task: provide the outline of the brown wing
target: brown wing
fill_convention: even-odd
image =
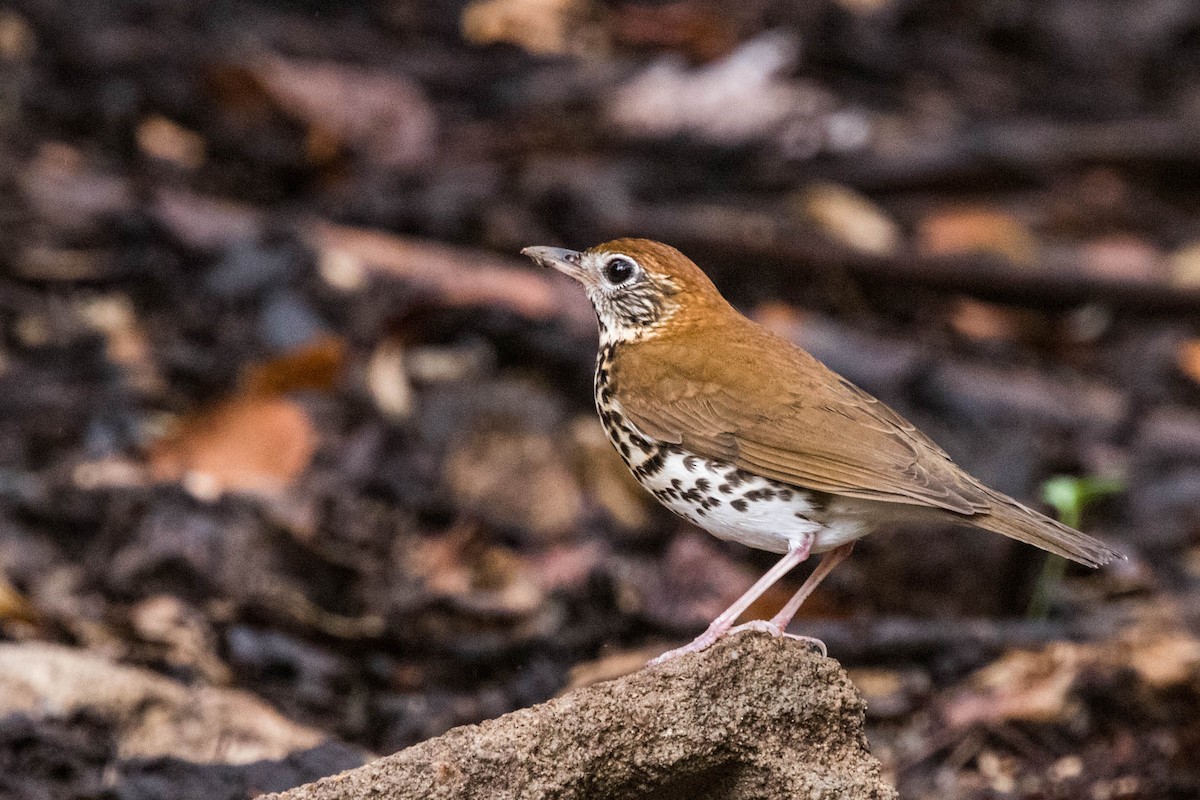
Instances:
[[[612,377],[616,398],[631,421],[647,435],[676,443],[703,456],[733,461],[743,469],[793,485],[848,496],[940,508],[968,516],[988,511],[992,504],[980,485],[952,462],[947,454],[897,413],[831,371],[807,353],[747,321],[693,348],[680,339],[652,339],[631,345],[630,359],[618,359]]]

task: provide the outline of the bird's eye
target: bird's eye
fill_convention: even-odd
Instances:
[[[623,284],[631,278],[636,270],[636,266],[635,262],[628,258],[623,256],[614,256],[605,263],[603,268],[604,276],[609,283],[615,286]]]

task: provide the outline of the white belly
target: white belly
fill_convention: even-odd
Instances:
[[[728,463],[690,456],[672,447],[663,458],[661,467],[654,473],[638,477],[643,485],[671,510],[721,539],[730,540],[758,549],[781,553],[798,544],[807,536],[815,536],[812,552],[824,552],[868,533],[871,528],[866,514],[855,514],[853,506],[836,499],[833,508],[824,508],[814,504],[807,493],[777,482],[749,474]]]

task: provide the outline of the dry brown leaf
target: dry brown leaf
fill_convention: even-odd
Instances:
[[[929,693],[932,683],[927,673],[921,668],[900,669],[879,667],[848,668],[849,677],[867,702],[868,714],[875,718],[895,718],[910,713],[921,698]]]
[[[136,129],[135,136],[139,149],[146,155],[159,160],[169,162],[185,169],[195,169],[203,165],[206,155],[206,143],[200,135],[162,116],[153,115],[140,122]]]
[[[1200,680],[1200,641],[1189,631],[1155,622],[1133,625],[1112,640],[1090,643],[1057,642],[1037,651],[1013,651],[975,673],[964,688],[955,692],[943,709],[946,721],[953,726],[1011,721],[1048,722],[1066,722],[1076,713],[1079,702],[1074,692],[1077,679],[1085,672],[1114,676],[1133,671],[1146,689],[1167,690]]]
[[[1176,362],[1182,373],[1195,382],[1200,383],[1200,339],[1189,339],[1180,344],[1176,352]]]
[[[191,414],[178,421],[171,431],[150,446],[148,457],[150,478],[160,481],[180,481],[195,495],[212,499],[228,491],[275,495],[287,488],[310,464],[318,446],[318,436],[312,420],[300,404],[284,396],[287,392],[332,389],[340,377],[345,359],[345,342],[335,337],[323,337],[281,356],[245,369],[238,393],[210,408]]]
[[[1060,643],[1038,652],[1014,651],[975,673],[970,680],[970,689],[953,699],[944,710],[945,719],[952,727],[962,727],[978,722],[992,723],[1013,720],[1036,722],[1052,722],[1066,719],[1070,711],[1070,690],[1078,676],[1085,653],[1082,647],[1071,643]]]
[[[30,243],[18,249],[13,268],[16,273],[28,280],[72,282],[97,280],[114,269],[116,262],[111,252],[94,248],[67,248]]]
[[[243,375],[241,382],[242,391],[248,395],[278,395],[301,390],[318,390],[327,391],[334,388],[342,373],[346,357],[346,346],[344,341],[337,337],[325,335],[321,336],[309,343],[270,360],[250,366]]]
[[[744,42],[722,59],[694,68],[670,58],[660,59],[609,92],[605,102],[605,116],[626,135],[659,139],[683,135],[722,145],[740,145],[774,136],[791,137],[790,131],[797,126],[797,109],[803,109],[811,122],[833,106],[833,98],[827,91],[813,83],[801,83],[790,78],[799,49],[795,38],[774,30]]]
[[[978,341],[996,341],[1011,342],[1019,339],[1024,329],[1024,316],[1015,309],[968,298],[962,298],[956,304],[954,310],[949,319],[950,326],[958,334],[966,338]]]
[[[34,623],[38,621],[40,616],[37,610],[24,595],[9,583],[4,576],[0,573],[0,622],[13,620],[28,623]]]
[[[208,683],[219,684],[228,683],[232,676],[228,667],[217,654],[218,642],[209,620],[201,613],[173,595],[158,594],[137,602],[130,610],[130,622],[134,631],[144,640],[162,645],[165,651],[165,660],[173,666],[196,670]]]
[[[682,52],[693,62],[707,62],[723,57],[733,50],[738,40],[737,26],[726,15],[720,5],[689,2],[671,2],[660,4],[620,4],[614,10],[610,25],[613,38],[622,44],[640,47],[652,47]]]
[[[33,29],[23,16],[10,9],[2,9],[0,13],[0,58],[12,61],[24,60],[32,56],[36,50],[37,40]]]
[[[802,311],[791,305],[777,301],[766,301],[756,306],[753,312],[753,319],[776,334],[788,338],[793,336],[795,332],[805,324],[805,316]]]
[[[589,576],[600,564],[606,553],[606,548],[596,541],[561,544],[528,555],[528,562],[535,579],[542,590],[547,593],[562,589],[573,590],[583,585]]]
[[[881,13],[895,5],[895,0],[837,0],[838,5],[850,12],[857,15],[866,17]]]
[[[941,209],[930,214],[920,221],[918,228],[918,250],[926,256],[945,256],[990,253],[1002,256],[1017,264],[1030,265],[1035,259],[1038,243],[1033,234],[1024,223],[1003,209],[983,206],[961,206]]]
[[[105,337],[107,358],[125,371],[131,386],[140,391],[148,393],[159,390],[163,383],[148,337],[139,320],[130,299],[123,295],[114,294],[89,298],[80,302],[80,315],[88,324]]]
[[[1168,263],[1171,283],[1180,287],[1200,287],[1200,242],[1192,242],[1174,252],[1170,257]]]
[[[901,244],[900,228],[886,213],[868,198],[847,187],[835,184],[818,184],[810,187],[799,195],[798,202],[803,212],[813,219],[831,238],[858,251],[872,255],[883,256],[894,254]]]
[[[366,378],[368,389],[377,409],[390,419],[397,421],[409,418],[414,411],[415,395],[408,371],[405,367],[406,353],[404,345],[395,337],[385,339],[377,345],[368,362]]]
[[[236,396],[208,410],[181,420],[172,432],[151,446],[149,456],[151,476],[158,481],[181,481],[196,495],[214,498],[227,491],[273,495],[287,488],[308,466],[317,449],[318,439],[312,420],[299,404],[285,397],[252,396]]]
[[[463,10],[460,23],[463,38],[474,44],[484,45],[502,42],[515,45],[535,54],[546,55],[580,51],[580,43],[590,38],[579,35],[590,10],[589,0],[474,0]]]
[[[1187,632],[1169,631],[1140,641],[1128,651],[1130,663],[1141,679],[1153,688],[1167,688],[1195,680],[1200,674],[1200,640]]]

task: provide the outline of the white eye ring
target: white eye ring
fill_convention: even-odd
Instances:
[[[614,286],[619,286],[629,281],[637,271],[638,266],[631,258],[621,255],[614,255],[606,260],[602,268],[602,272],[606,281]]]

